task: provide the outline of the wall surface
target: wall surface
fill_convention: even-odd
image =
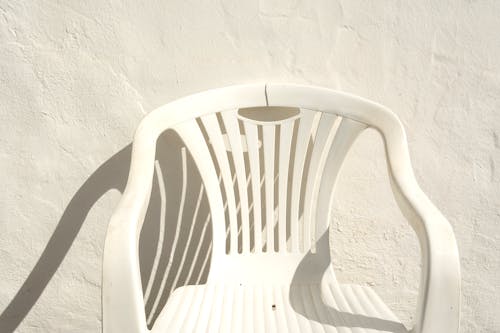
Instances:
[[[500,1],[295,1],[107,1],[10,1],[0,0],[0,223],[0,332],[99,332],[101,325],[100,285],[103,242],[108,219],[119,198],[125,182],[132,135],[140,119],[152,109],[179,97],[206,89],[238,83],[289,82],[320,85],[361,95],[391,107],[406,126],[411,156],[419,183],[454,226],[461,256],[463,283],[461,332],[500,332],[500,75]],[[411,323],[417,295],[419,268],[419,249],[414,235],[397,209],[390,191],[381,141],[375,132],[367,132],[357,141],[346,162],[339,185],[331,238],[335,266],[340,280],[371,285],[407,325]]]

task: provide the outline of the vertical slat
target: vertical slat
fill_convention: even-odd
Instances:
[[[230,232],[230,253],[236,253],[238,249],[237,244],[237,235],[238,231],[237,222],[236,203],[230,168],[228,158],[219,124],[215,115],[211,114],[200,118],[207,133],[215,155],[217,159],[222,177],[224,189],[226,194],[226,198],[228,205]]]
[[[287,218],[286,214],[287,210],[287,196],[288,192],[287,188],[288,182],[288,175],[290,164],[290,151],[294,125],[294,121],[288,121],[281,124],[280,128],[279,151],[279,185],[278,202],[279,210],[278,208],[279,238],[279,251],[283,252],[287,252],[287,235],[286,224]]]
[[[298,127],[293,166],[292,186],[291,195],[290,223],[291,229],[291,248],[292,252],[297,252],[299,249],[299,234],[298,230],[301,186],[303,179],[303,174],[306,154],[314,118],[315,112],[308,110],[301,110],[301,116]]]
[[[251,180],[252,188],[252,193],[254,224],[254,251],[259,254],[262,250],[262,230],[261,211],[260,170],[260,161],[258,149],[259,149],[258,130],[256,125],[245,120],[244,125],[245,134],[247,142],[248,156]]]
[[[274,252],[274,226],[275,222],[274,213],[274,170],[275,148],[275,125],[267,125],[263,125],[263,138],[264,160],[265,193],[266,207],[266,228],[267,234],[266,241],[267,243],[266,248],[267,252]]]
[[[313,200],[314,204],[311,216],[316,217],[316,239],[318,239],[327,229],[332,217],[331,215],[332,211],[335,183],[346,155],[356,138],[367,126],[362,123],[345,118],[342,118],[336,132],[325,164],[325,168],[320,183],[319,192],[317,196],[318,200]]]
[[[234,163],[239,194],[239,201],[241,209],[242,235],[242,252],[247,254],[250,250],[249,211],[247,188],[247,182],[245,165],[240,131],[237,117],[236,116],[237,110],[232,110],[230,111],[226,111],[221,113],[229,140],[231,148]]]
[[[312,224],[315,223],[314,218],[312,215],[312,209],[318,188],[320,178],[329,148],[334,136],[334,132],[332,132],[332,128],[334,125],[337,117],[329,114],[322,114],[317,130],[311,155],[311,158],[307,175],[307,184],[304,202],[304,249],[307,250],[311,247],[311,241],[313,237],[311,230]]]

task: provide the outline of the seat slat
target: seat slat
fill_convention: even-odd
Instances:
[[[200,288],[192,287],[194,291],[190,305],[185,316],[185,319],[180,317],[176,319],[182,322],[182,327],[181,332],[193,332],[195,325],[201,320],[200,316],[201,308],[203,301],[206,296],[206,294],[211,288]]]
[[[245,327],[242,327],[242,323],[244,315],[243,313],[244,303],[244,293],[243,295],[244,289],[240,286],[234,287],[234,295],[231,319],[231,332],[243,332],[245,329]]]
[[[183,298],[175,312],[175,316],[169,322],[169,332],[180,332],[185,322],[186,317],[189,317],[190,309],[191,305],[195,299],[196,287],[187,287],[186,291],[182,298]]]
[[[221,308],[223,310],[217,315],[221,316],[221,324],[219,328],[219,332],[231,332],[231,327],[232,319],[234,314],[233,311],[234,289],[234,285],[228,285],[224,287],[224,293],[223,304]]]
[[[336,328],[339,333],[350,333],[351,331],[348,327],[347,329],[348,324],[343,317],[340,312],[341,307],[338,304],[329,284],[325,282],[322,286],[322,299],[326,306],[327,306],[331,309],[328,312],[330,320],[334,323],[336,323]]]
[[[324,306],[322,298],[321,293],[320,285],[314,285],[310,284],[309,287],[309,293],[312,300],[312,305],[315,311],[315,314],[317,314],[317,318],[319,322],[328,324],[329,325],[322,325],[323,329],[324,329],[325,333],[338,333],[337,329],[333,326],[328,323],[331,323],[330,318],[328,312],[328,308]]]
[[[254,318],[255,328],[256,328],[255,332],[265,332],[265,318],[263,308],[264,310],[264,304],[263,291],[261,287],[259,286],[252,286],[253,293],[254,297]]]
[[[195,327],[194,332],[205,332],[209,326],[209,322],[211,307],[212,302],[214,302],[214,297],[216,297],[216,285],[207,285],[206,290],[203,296],[203,298],[200,304],[199,312]]]
[[[215,295],[212,304],[210,304],[210,317],[208,325],[208,332],[218,332],[221,325],[221,321],[222,317],[220,310],[222,308],[224,300],[224,296],[225,294],[223,290],[224,286],[218,283],[215,287]]]
[[[255,328],[254,305],[255,300],[254,297],[254,293],[253,288],[246,287],[244,291],[243,313],[243,317],[242,324],[246,332],[256,332]]]
[[[305,285],[301,285],[298,289],[300,292],[300,297],[303,302],[304,306],[304,310],[310,324],[313,332],[321,332],[326,333],[324,327],[320,323],[320,318],[318,313],[318,309],[314,306],[313,296],[310,291],[311,286]],[[317,286],[313,286],[314,289]]]
[[[292,333],[302,333],[303,331],[301,330],[297,316],[289,311],[285,311],[288,324],[288,331]],[[291,308],[289,296],[289,286],[284,284],[281,288],[281,303],[285,310],[286,309]]]
[[[260,310],[264,312],[265,324],[266,332],[279,332],[277,325],[277,319],[273,310],[274,300],[273,302],[274,297],[273,292],[273,286],[269,285],[260,286],[263,293],[264,307]]]
[[[279,287],[274,287],[271,295],[272,299],[272,310],[271,310],[275,317],[278,330],[278,332],[290,332],[290,325],[291,323],[287,320],[284,305],[282,302],[282,289]]]
[[[307,311],[308,313],[307,306],[308,308],[307,300],[303,296],[302,292],[304,287],[303,285],[299,285],[295,286],[291,286],[290,299],[291,297],[292,305],[296,313],[297,311],[299,323],[301,324],[301,332],[313,333],[314,329],[310,321],[307,317]]]

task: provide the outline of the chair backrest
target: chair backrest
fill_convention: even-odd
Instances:
[[[296,108],[263,107],[228,110],[209,114],[180,123],[173,128],[183,139],[198,165],[201,174],[212,173],[218,177],[220,186],[207,192],[208,196],[221,196],[224,207],[217,208],[224,211],[224,221],[212,221],[224,225],[214,231],[225,234],[216,240],[225,240],[225,254],[270,253],[294,253],[315,252],[315,241],[324,233],[328,223],[334,184],[338,171],[352,141],[367,125],[331,114]]]
[[[334,185],[342,163],[351,145],[360,132],[371,125],[383,132],[382,126],[402,129],[396,117],[382,106],[357,97],[321,88],[286,85],[251,85],[224,88],[193,95],[156,110],[145,119],[143,128],[139,130],[135,141],[140,141],[144,131],[154,139],[167,128],[177,132],[189,150],[198,168],[206,190],[212,216],[213,236],[212,262],[209,280],[218,274],[226,279],[234,273],[238,277],[251,274],[254,261],[258,260],[260,265],[271,257],[286,254],[291,260],[289,276],[306,254],[319,252],[322,263],[329,261],[328,241],[323,237],[330,222]],[[284,259],[268,260],[267,267],[272,267]],[[239,262],[232,272],[228,267]],[[322,238],[323,246],[317,243]],[[254,254],[260,259],[251,259]]]

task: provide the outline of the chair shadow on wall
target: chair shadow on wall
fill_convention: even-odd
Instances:
[[[210,264],[211,230],[209,220],[208,206],[204,197],[200,178],[193,163],[179,138],[171,132],[167,132],[159,138],[157,148],[157,160],[155,164],[155,175],[151,199],[140,238],[139,254],[148,321],[153,322],[166,301],[170,292],[181,285],[205,282]],[[128,175],[131,153],[131,143],[114,155],[93,172],[74,195],[64,211],[54,231],[34,267],[16,294],[0,315],[0,333],[14,332],[35,304],[61,264],[76,238],[89,212],[97,201],[110,190],[115,189],[123,193]],[[157,254],[158,249],[161,255]]]

